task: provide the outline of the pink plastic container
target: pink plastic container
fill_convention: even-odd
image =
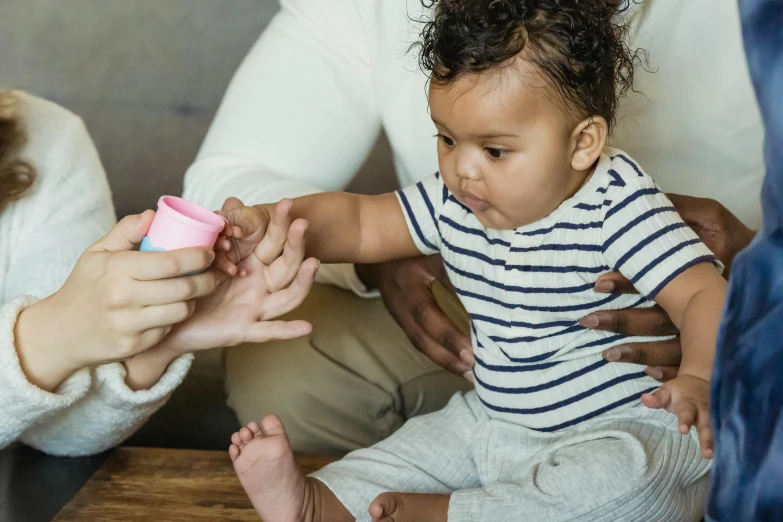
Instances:
[[[143,240],[140,250],[145,251],[166,251],[191,247],[205,247],[210,249],[214,247],[217,237],[224,227],[224,219],[202,206],[178,197],[170,196],[162,196],[159,200],[156,214],[147,235]]]

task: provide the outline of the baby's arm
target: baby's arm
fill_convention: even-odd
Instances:
[[[292,217],[306,219],[309,223],[306,242],[307,255],[315,257],[325,263],[376,263],[420,255],[407,226],[399,201],[394,193],[371,196],[358,195],[341,192],[333,192],[306,196],[293,199]]]
[[[652,394],[643,397],[644,405],[655,408],[665,408],[678,416],[681,432],[687,433],[691,426],[696,425],[704,457],[712,457],[712,438],[709,427],[709,384],[713,367],[717,333],[726,292],[727,284],[713,263],[701,263],[682,272],[664,287],[654,299],[665,311],[680,330],[683,353],[682,363],[677,377]]]
[[[364,196],[338,192],[316,194],[272,204],[245,206],[237,199],[228,200],[220,213],[228,220],[226,235],[231,236],[238,257],[229,261],[225,258],[218,268],[232,274],[232,267],[256,248],[270,223],[277,223],[280,229],[287,229],[292,220],[303,219],[308,222],[306,241],[306,255],[317,258],[326,263],[375,263],[420,255],[410,233],[398,199],[393,193],[376,196]]]

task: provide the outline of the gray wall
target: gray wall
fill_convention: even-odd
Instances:
[[[231,76],[252,44],[278,9],[277,0],[0,0],[0,87],[16,87],[53,100],[83,117],[102,156],[114,193],[118,216],[152,207],[160,194],[180,194],[183,175],[196,153]],[[389,187],[389,178],[379,185],[377,172],[391,170],[388,146],[382,141],[353,188],[370,193]]]

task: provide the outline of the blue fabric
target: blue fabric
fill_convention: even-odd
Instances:
[[[708,518],[717,522],[783,521],[783,314],[783,0],[739,0],[746,54],[754,86],[766,129],[765,160],[767,170],[762,195],[764,225],[751,246],[739,255],[733,267],[726,307],[719,337],[712,392],[712,412],[716,446],[711,497],[708,508]]]

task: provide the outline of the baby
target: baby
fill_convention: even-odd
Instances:
[[[439,173],[397,193],[371,197],[340,193],[318,194],[282,203],[291,216],[309,221],[307,252],[325,262],[375,263],[424,254],[441,253],[449,277],[471,318],[475,391],[456,394],[442,411],[413,419],[385,442],[357,451],[307,478],[296,466],[283,424],[273,414],[233,435],[230,455],[246,492],[265,522],[372,520],[376,521],[699,520],[706,500],[712,443],[709,429],[708,398],[716,334],[725,293],[720,263],[683,221],[654,182],[627,153],[606,147],[619,95],[632,86],[632,57],[623,43],[615,9],[604,0],[440,0],[419,41],[420,62],[429,75],[429,106],[437,134]],[[577,319],[597,310],[650,307],[659,304],[681,330],[683,360],[678,376],[660,387],[636,365],[607,364],[600,355],[604,349],[629,342],[629,337],[585,328]],[[241,245],[248,232],[264,230],[274,217],[272,205],[236,208],[226,214]],[[614,269],[629,279],[642,295],[599,295],[592,290],[598,276]]]

